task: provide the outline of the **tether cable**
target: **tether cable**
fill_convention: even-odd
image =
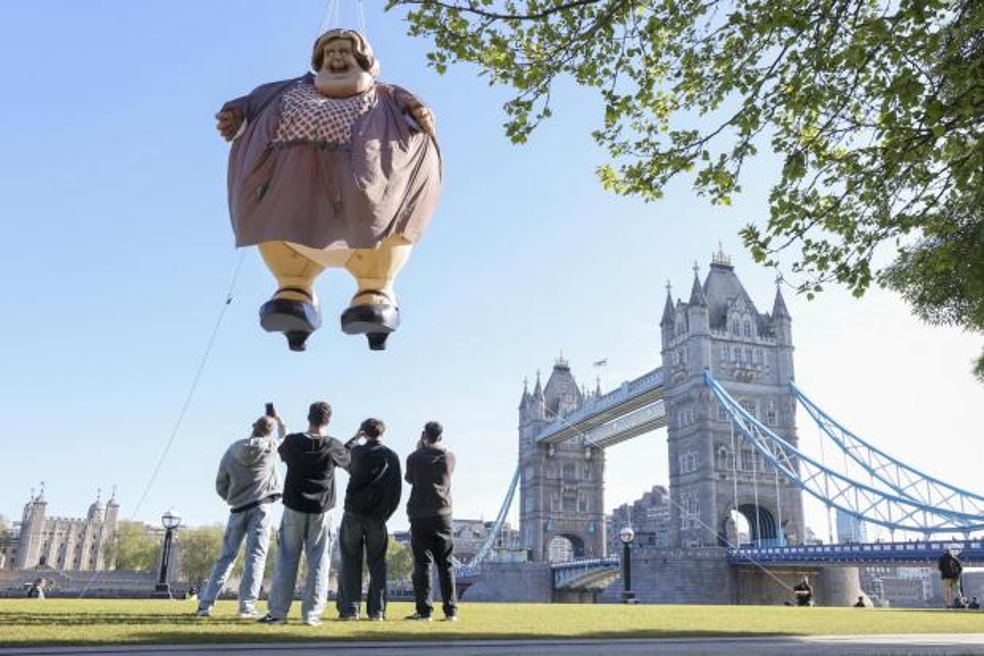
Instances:
[[[241,249],[223,302],[201,358],[195,371],[190,387],[165,445],[144,488],[142,493],[133,509],[129,514],[129,520],[133,521],[146,500],[158,476],[170,450],[182,426],[214,346],[226,313],[234,298],[234,291],[246,253],[245,249]],[[102,570],[94,570],[93,575],[88,581],[79,594],[79,598],[83,597]]]

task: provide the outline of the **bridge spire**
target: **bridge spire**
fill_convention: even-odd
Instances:
[[[778,318],[787,319],[791,318],[783,298],[781,291],[781,277],[777,277],[776,282],[776,294],[771,318],[776,319]]]
[[[694,280],[689,304],[693,306],[706,306],[707,302],[699,278],[699,267],[695,261],[694,268]]]
[[[668,280],[666,286],[667,294],[662,317],[660,323],[660,327],[673,326],[675,319],[675,310],[671,290],[671,285],[669,281]]]

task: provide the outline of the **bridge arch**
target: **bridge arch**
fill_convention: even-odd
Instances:
[[[574,533],[560,533],[554,535],[547,541],[543,560],[551,562],[564,562],[572,560],[582,559],[586,557],[585,541],[584,538]]]

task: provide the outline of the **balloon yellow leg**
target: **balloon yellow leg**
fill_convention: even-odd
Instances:
[[[376,249],[355,249],[344,265],[346,269],[357,281],[358,289],[350,305],[387,305],[398,306],[393,286],[396,278],[408,260],[414,245],[402,236],[393,235],[384,239]]]
[[[287,242],[270,241],[259,244],[258,248],[268,268],[278,281],[278,289],[272,299],[260,308],[260,324],[268,332],[283,332],[292,351],[305,351],[306,338],[322,324],[313,287],[314,281],[325,267],[298,252]]]
[[[406,263],[414,245],[402,236],[390,236],[382,241],[377,249],[355,249],[345,264],[345,268],[357,281],[358,289],[349,307],[341,316],[342,331],[349,334],[366,334],[370,350],[384,350],[388,335],[399,327],[400,320],[396,297],[393,289],[395,278]]]
[[[265,264],[278,281],[278,289],[273,298],[315,303],[316,299],[313,287],[314,281],[323,271],[325,267],[300,253],[287,242],[273,241],[260,243],[258,247]]]

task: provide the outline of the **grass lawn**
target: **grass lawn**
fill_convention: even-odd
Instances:
[[[354,640],[404,640],[687,637],[830,634],[925,633],[984,633],[984,612],[929,610],[730,606],[510,604],[462,604],[458,623],[437,622],[412,624],[401,619],[413,609],[409,603],[391,603],[387,613],[392,619],[384,623],[327,621],[320,627],[303,626],[297,617],[298,603],[288,626],[265,626],[237,619],[235,602],[219,602],[211,619],[194,618],[195,601],[124,600],[0,599],[0,646],[105,644],[110,643],[180,643]],[[330,607],[326,617],[335,615]]]

